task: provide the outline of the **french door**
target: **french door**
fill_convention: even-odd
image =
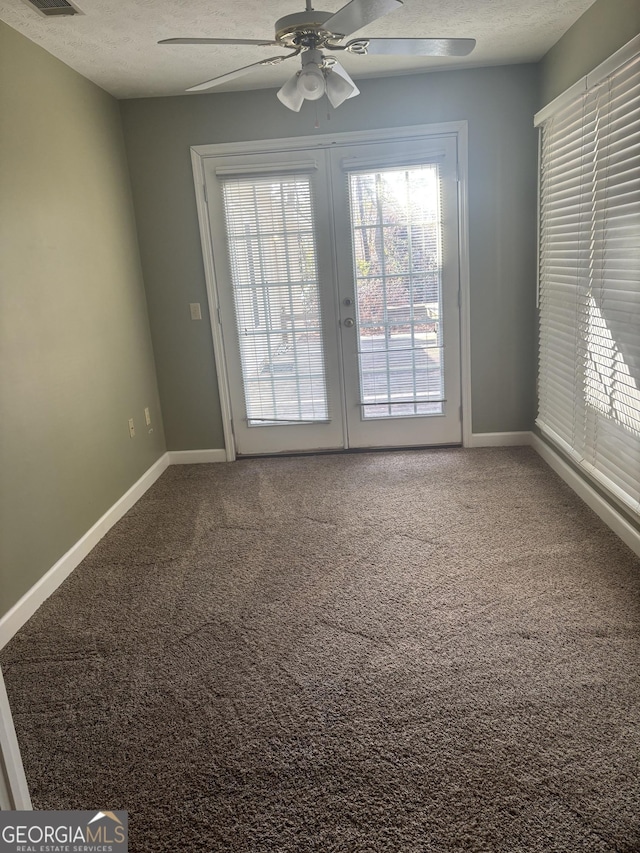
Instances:
[[[459,263],[455,135],[414,140],[322,146],[289,151],[208,157],[204,165],[219,322],[222,335],[234,439],[238,455],[354,448],[455,444],[461,442]]]

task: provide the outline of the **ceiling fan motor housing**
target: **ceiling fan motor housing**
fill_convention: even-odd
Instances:
[[[334,13],[311,10],[286,16],[277,21],[275,27],[275,40],[285,46],[293,48],[308,47],[313,48],[323,45],[327,40],[341,37],[321,28],[325,21],[332,17]]]

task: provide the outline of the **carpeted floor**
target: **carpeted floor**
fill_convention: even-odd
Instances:
[[[453,853],[461,850],[494,853],[630,853],[640,850],[640,562],[528,448],[452,450],[248,460],[226,465],[171,467],[0,654],[33,799],[36,808],[128,809],[132,853]]]

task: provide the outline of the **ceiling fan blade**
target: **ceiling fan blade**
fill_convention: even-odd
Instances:
[[[194,92],[203,91],[239,77],[262,65],[275,65],[293,56],[299,55],[297,52],[281,56],[272,57],[240,68],[186,89],[187,92]]]
[[[356,39],[349,42],[345,45],[345,49],[353,53],[364,55],[404,55],[427,56],[464,56],[469,54],[474,48],[477,42],[473,39],[447,38],[373,38],[371,39]]]
[[[274,46],[279,43],[271,40],[237,39],[213,38],[172,38],[159,41],[158,44],[184,44],[199,45],[222,44],[245,45]]]
[[[398,8],[403,5],[401,0],[352,0],[322,24],[322,28],[336,34],[346,36]]]

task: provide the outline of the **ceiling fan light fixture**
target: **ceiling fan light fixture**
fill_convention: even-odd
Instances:
[[[299,112],[304,100],[304,96],[298,89],[298,82],[299,72],[296,72],[282,87],[277,93],[277,96],[283,105],[295,112]]]

